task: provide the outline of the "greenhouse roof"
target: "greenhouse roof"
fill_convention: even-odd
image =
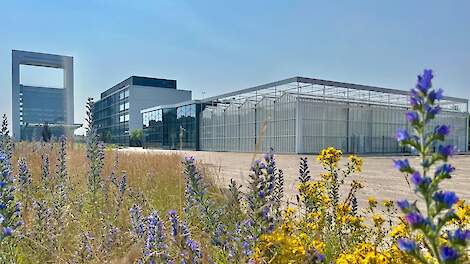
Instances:
[[[201,102],[216,105],[242,104],[247,101],[251,101],[256,103],[266,97],[277,98],[285,94],[289,94],[301,98],[308,98],[326,101],[331,101],[377,105],[408,107],[409,95],[408,91],[370,86],[310,78],[300,77],[295,77],[253,87],[202,99]],[[452,97],[444,97],[441,101],[441,106],[447,111],[464,112],[468,112],[468,99]]]

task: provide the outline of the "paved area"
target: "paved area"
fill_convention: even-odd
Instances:
[[[403,174],[399,173],[393,166],[392,160],[402,157],[394,156],[363,156],[363,170],[361,174],[350,179],[359,179],[366,186],[358,193],[358,199],[361,205],[365,205],[366,201],[369,196],[373,196],[380,200],[387,199],[397,200],[406,197],[412,199],[415,197],[413,191],[409,186]],[[263,156],[260,154],[219,152],[189,151],[147,150],[135,148],[123,149],[123,151],[142,151],[157,154],[172,154],[177,153],[184,156],[191,155],[196,157],[196,159],[207,167],[215,178],[216,182],[222,186],[226,186],[232,178],[245,185],[248,179],[250,163],[254,160]],[[463,199],[470,200],[470,155],[460,155],[452,158],[451,162],[457,169],[453,178],[442,186],[447,189],[454,191]],[[295,201],[298,172],[298,167],[300,155],[276,155],[277,164],[279,168],[284,170],[286,178],[286,188],[287,198],[291,201]],[[323,169],[316,160],[316,156],[308,155],[310,169],[312,177],[318,178]],[[408,157],[413,164],[417,164],[417,157]]]

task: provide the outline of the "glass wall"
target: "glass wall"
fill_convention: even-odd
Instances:
[[[201,123],[200,127],[201,143],[201,150],[218,151],[265,152],[272,146],[277,153],[317,153],[324,148],[331,146],[350,153],[403,153],[411,150],[400,147],[395,138],[395,134],[398,128],[407,128],[407,123],[404,116],[407,109],[402,107],[356,103],[348,103],[294,95],[286,93],[276,98],[265,97],[257,102],[247,101],[241,105],[231,104],[206,107],[200,114]],[[448,124],[452,129],[452,134],[447,139],[446,144],[455,144],[459,150],[466,151],[467,118],[465,113],[447,111],[440,114],[430,127],[440,124]]]
[[[213,106],[207,107],[200,115],[201,123],[200,127],[201,141],[201,150],[220,151],[231,151],[250,152],[257,151],[264,152],[268,151],[270,147],[274,147],[275,151],[279,153],[295,153],[296,144],[295,139],[296,114],[295,109],[296,100],[287,94],[276,99],[266,97],[256,104],[252,102],[248,101],[241,105],[236,104]]]
[[[123,89],[96,102],[94,111],[97,130],[101,140],[102,140],[106,143],[110,143],[122,145],[129,145],[129,89]]]
[[[144,135],[143,144],[145,148],[179,149],[191,149],[196,150],[199,146],[198,142],[199,134],[197,116],[200,110],[201,106],[200,104],[191,104],[181,106],[150,110],[142,113],[143,121],[143,129]]]

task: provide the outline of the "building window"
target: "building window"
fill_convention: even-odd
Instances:
[[[122,114],[119,118],[119,122],[121,123],[125,122],[124,121],[125,116],[123,115]]]
[[[124,105],[124,110],[128,110],[129,108],[129,102],[126,102]]]
[[[129,97],[129,90],[127,89],[125,90],[120,92],[119,95],[119,100],[125,99],[125,98]]]
[[[124,120],[125,122],[129,121],[129,114],[127,114],[124,116]]]
[[[123,102],[121,105],[120,103],[119,110],[120,111],[124,111],[125,107],[125,105]]]

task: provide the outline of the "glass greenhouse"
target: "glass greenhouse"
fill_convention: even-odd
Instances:
[[[360,153],[397,153],[410,151],[400,147],[394,137],[396,129],[408,127],[404,115],[407,110],[409,97],[406,91],[300,77],[295,77],[201,100],[201,111],[199,115],[199,149],[209,151],[224,151],[243,152],[266,151],[271,147],[278,153],[317,153],[325,147],[332,146],[347,152]],[[468,99],[445,97],[441,102],[443,111],[435,122],[452,126],[452,133],[447,142],[456,145],[459,151],[468,151]]]

